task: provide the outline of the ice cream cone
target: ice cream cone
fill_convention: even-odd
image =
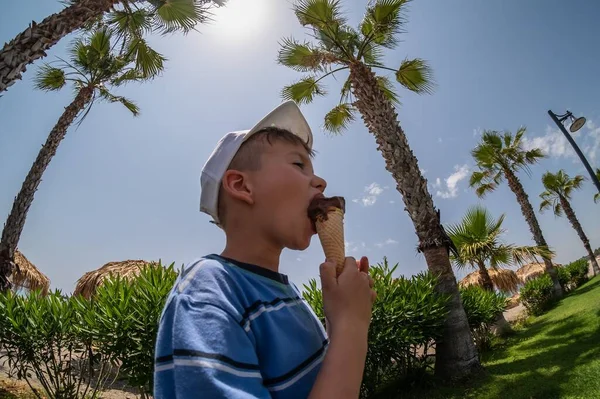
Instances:
[[[326,257],[329,260],[335,262],[338,277],[344,268],[345,256],[344,229],[344,213],[341,209],[337,208],[334,210],[327,213],[327,220],[318,219],[315,224],[318,235]]]

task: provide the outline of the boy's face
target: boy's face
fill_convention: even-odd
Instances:
[[[308,206],[314,197],[322,194],[326,186],[326,182],[321,178],[315,175],[310,157],[305,148],[301,145],[293,144],[285,141],[277,140],[271,144],[265,143],[261,159],[261,167],[257,170],[248,173],[248,177],[253,189],[254,207],[253,205],[254,220],[258,220],[267,239],[285,248],[296,250],[303,250],[308,247],[312,236],[316,233],[307,213]]]

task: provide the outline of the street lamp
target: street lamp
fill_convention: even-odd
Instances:
[[[572,137],[564,127],[563,122],[569,119],[572,121],[571,125],[569,129],[573,134],[583,127],[586,121],[584,117],[575,118],[571,112],[569,111],[562,115],[557,115],[548,109],[548,113],[552,119],[556,124],[567,139],[576,152],[590,175],[590,176],[598,191],[600,192],[600,182],[594,172],[584,155],[579,148]]]

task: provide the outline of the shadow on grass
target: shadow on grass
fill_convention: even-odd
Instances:
[[[573,292],[568,295],[570,296],[579,296],[595,289],[596,288],[600,287],[600,280],[595,280],[597,281],[589,281]]]
[[[0,388],[0,399],[19,399],[19,397],[13,393],[3,388]]]
[[[537,319],[506,341],[496,346],[493,351],[481,355],[487,372],[484,376],[449,387],[439,387],[432,389],[421,389],[396,395],[396,398],[415,398],[442,399],[475,398],[550,399],[566,397],[573,398],[600,398],[600,380],[598,376],[600,369],[600,309],[594,309],[598,306],[593,293],[583,301],[578,297],[600,287],[600,279],[588,283],[567,297],[555,307],[566,307],[553,313],[548,313]],[[566,311],[565,317],[557,316]]]

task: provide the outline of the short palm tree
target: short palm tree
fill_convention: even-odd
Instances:
[[[80,38],[75,41],[70,50],[70,60],[59,62],[60,67],[45,64],[37,74],[35,82],[37,88],[46,91],[57,91],[70,84],[74,87],[76,94],[74,100],[67,106],[46,140],[24,181],[21,189],[13,202],[13,206],[4,226],[0,241],[0,290],[10,289],[9,277],[14,267],[14,254],[24,226],[28,210],[33,201],[35,193],[42,179],[43,174],[54,156],[68,129],[82,111],[86,111],[85,116],[97,99],[121,103],[134,115],[138,115],[139,110],[136,104],[124,97],[112,94],[110,89],[131,82],[141,82],[151,78],[135,66],[135,60],[129,57],[112,53],[111,34],[105,28],[91,34],[84,39]]]
[[[563,170],[560,170],[555,174],[547,172],[543,175],[542,180],[545,190],[540,196],[542,200],[540,207],[540,212],[551,208],[556,217],[560,217],[564,213],[582,241],[590,259],[594,275],[600,274],[600,270],[587,236],[584,231],[570,203],[571,195],[574,190],[580,189],[584,180],[584,176],[578,175],[572,178]]]
[[[143,56],[152,51],[138,33],[160,32],[165,33],[177,31],[190,32],[197,24],[206,20],[209,8],[213,5],[222,5],[226,0],[64,0],[66,7],[59,12],[49,16],[39,23],[32,22],[28,28],[20,33],[0,50],[0,94],[20,78],[27,66],[38,59],[46,56],[46,52],[61,39],[71,33],[103,19],[104,15],[110,12],[105,21],[117,30],[130,30],[129,35],[136,37],[136,44],[133,48],[138,52],[138,67],[142,65],[150,65]]]
[[[478,356],[470,331],[449,258],[449,249],[453,245],[440,223],[440,218],[414,155],[411,150],[406,136],[399,123],[394,105],[398,100],[390,79],[375,74],[374,69],[393,72],[396,81],[409,90],[418,93],[430,93],[433,87],[430,70],[426,62],[420,59],[404,60],[398,68],[387,68],[382,61],[383,50],[395,48],[398,43],[397,36],[404,26],[404,12],[407,0],[377,0],[370,3],[358,29],[351,27],[343,16],[339,0],[301,0],[294,3],[293,10],[300,23],[309,29],[313,42],[301,42],[292,38],[284,39],[278,57],[279,63],[307,75],[301,80],[284,88],[281,95],[286,99],[292,99],[299,103],[310,103],[318,96],[326,94],[321,82],[326,77],[347,70],[349,75],[342,87],[340,103],[325,116],[325,128],[333,132],[340,132],[360,113],[365,124],[373,136],[401,195],[419,240],[419,250],[423,252],[430,271],[439,277],[437,291],[451,296],[450,307],[443,338],[436,346],[436,374],[444,379],[465,376],[480,368]]]
[[[503,243],[500,237],[507,231],[501,227],[506,216],[502,214],[498,219],[494,219],[487,209],[481,206],[475,206],[468,209],[465,215],[460,223],[447,226],[447,230],[457,249],[457,254],[452,255],[452,260],[455,266],[461,269],[467,267],[479,270],[483,288],[492,291],[497,288],[489,273],[487,268],[496,270],[505,266],[514,266],[537,261],[537,256],[544,257],[551,257],[552,253],[545,247],[533,246],[519,246]]]
[[[532,206],[519,178],[516,174],[522,170],[529,172],[529,167],[545,157],[540,149],[536,148],[528,150],[524,148],[522,140],[527,129],[521,127],[514,135],[509,132],[502,134],[495,131],[484,131],[481,141],[471,153],[479,170],[474,172],[470,179],[470,186],[476,188],[476,193],[479,197],[483,197],[488,193],[493,191],[506,179],[509,187],[514,193],[521,208],[522,213],[528,224],[534,240],[538,247],[548,248],[547,244]],[[550,257],[543,257],[546,269],[554,284],[554,294],[558,297],[562,296],[562,289],[559,282],[557,272],[552,263]]]

